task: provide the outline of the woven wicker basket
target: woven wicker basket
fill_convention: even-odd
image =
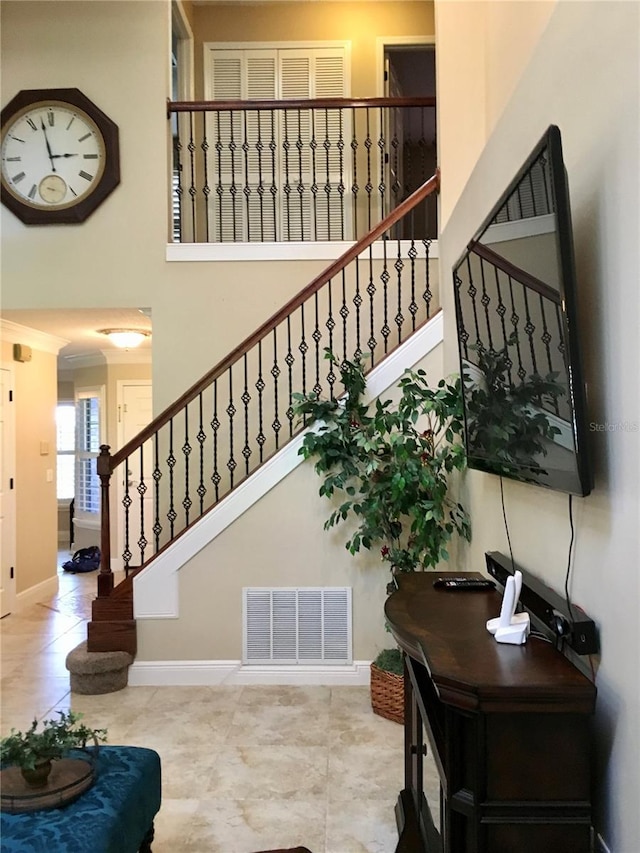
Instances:
[[[371,667],[371,680],[370,685],[372,710],[378,715],[398,723],[404,724],[404,677],[381,669],[372,662]]]

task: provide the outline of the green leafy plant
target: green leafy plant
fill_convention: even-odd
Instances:
[[[517,337],[514,332],[503,349],[496,351],[475,345],[469,348],[476,352],[481,377],[479,382],[472,378],[469,369],[465,366],[465,401],[467,417],[468,446],[475,449],[474,456],[475,462],[488,472],[513,477],[525,481],[533,480],[546,473],[540,461],[547,453],[547,445],[561,432],[548,418],[547,409],[556,407],[558,399],[566,392],[557,379],[558,373],[551,372],[544,376],[534,373],[517,383],[509,381],[510,358],[508,347],[517,345]]]
[[[81,723],[82,714],[58,711],[59,719],[43,720],[42,728],[38,731],[38,720],[34,719],[29,729],[24,733],[11,728],[11,734],[0,741],[0,763],[15,765],[24,770],[34,770],[37,764],[61,758],[72,749],[86,746],[88,741],[105,742],[108,734],[105,729],[91,729]]]
[[[316,421],[318,425],[305,436],[300,453],[307,459],[313,459],[316,472],[323,478],[319,493],[328,498],[340,497],[341,502],[324,524],[326,530],[351,516],[357,520],[357,529],[345,544],[351,553],[381,545],[381,557],[397,572],[434,567],[449,556],[447,545],[455,533],[470,539],[470,520],[463,506],[450,497],[451,473],[465,467],[464,449],[460,440],[463,428],[461,392],[459,378],[452,383],[441,380],[435,389],[429,386],[424,371],[406,371],[399,383],[400,395],[398,403],[376,400],[370,404],[363,403],[366,381],[361,360],[340,362],[327,350],[326,356],[339,371],[344,392],[340,399],[321,400],[316,394],[294,394],[294,411],[307,422]]]
[[[373,663],[380,669],[393,674],[401,676],[404,674],[404,667],[402,653],[398,648],[388,648],[379,652]]]

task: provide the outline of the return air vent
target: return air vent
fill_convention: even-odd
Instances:
[[[267,664],[319,664],[352,664],[351,588],[325,588],[305,587],[301,588],[243,588],[243,663],[252,665]]]

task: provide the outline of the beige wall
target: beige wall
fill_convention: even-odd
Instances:
[[[345,550],[350,528],[347,522],[326,532],[322,526],[332,510],[331,502],[318,496],[320,481],[309,460],[297,468],[180,570],[179,578],[180,615],[178,619],[138,621],[138,660],[239,660],[242,655],[242,587],[250,586],[351,586],[353,591],[353,652],[355,660],[372,660],[380,649],[389,646],[389,636],[384,627],[383,608],[389,573],[377,550],[352,556]],[[420,363],[433,385],[443,376],[441,345]],[[394,399],[397,391],[393,388],[381,397]]]
[[[2,340],[2,361],[14,366],[14,397],[16,401],[15,422],[16,450],[15,486],[16,490],[16,561],[15,570],[16,592],[18,596],[30,588],[55,578],[57,555],[56,441],[55,415],[57,355],[32,348],[32,360],[24,363],[13,362],[12,342]]]
[[[424,36],[434,34],[433,3],[420,1],[401,0],[401,2],[350,2],[308,3],[224,4],[194,6],[194,22],[196,73],[196,97],[202,97],[203,93],[200,87],[202,78],[203,43],[219,41],[242,42],[246,41],[285,42],[346,40],[351,42],[351,58],[352,68],[351,97],[371,97],[377,94],[376,65],[376,39],[381,36]]]
[[[447,150],[448,164],[443,169],[443,193],[448,218],[440,243],[443,282],[481,221],[549,124],[560,126],[571,197],[577,270],[579,325],[587,383],[589,422],[617,427],[591,432],[595,487],[590,497],[572,500],[576,535],[570,585],[571,598],[596,620],[601,638],[602,655],[594,658],[598,696],[595,729],[596,826],[612,852],[637,853],[640,831],[639,696],[639,545],[640,419],[638,385],[639,272],[639,56],[640,6],[636,3],[561,2],[555,5],[542,33],[517,72],[501,39],[518,44],[530,37],[517,31],[521,3],[487,3],[486,42],[493,46],[493,56],[460,65],[457,77],[440,76],[440,102],[447,105],[455,92],[459,99],[456,112],[440,112],[442,140],[455,136],[457,116],[477,107],[465,102],[483,75],[494,91],[499,71],[495,57],[505,56],[506,70],[519,78],[514,88],[497,86],[504,99],[499,116],[497,99],[492,98],[493,119],[486,121],[486,138],[476,134],[472,148],[480,157],[476,164],[463,151]],[[505,480],[505,503],[515,560],[562,595],[570,540],[568,496]],[[497,477],[470,471],[466,480],[474,527],[474,541],[461,555],[462,566],[483,569],[486,549],[508,553]],[[461,44],[451,28],[455,21],[479,13],[482,3],[439,3],[438,19],[448,25],[437,32],[440,67],[453,69]],[[452,288],[444,288],[445,334],[445,367],[457,364]],[[457,158],[465,178],[457,186]]]
[[[512,92],[558,0],[507,0],[503,2],[484,2],[480,0],[448,2],[436,2],[436,29],[438,48],[436,52],[438,91],[438,142],[441,173],[440,212],[442,227],[445,223],[506,103]]]

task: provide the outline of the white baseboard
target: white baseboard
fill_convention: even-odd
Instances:
[[[370,661],[356,661],[350,666],[244,666],[237,660],[169,661],[140,661],[136,660],[129,670],[128,686],[202,686],[231,685],[280,685],[353,686],[368,685],[370,681]]]
[[[58,577],[56,575],[16,595],[15,604],[15,612],[20,611],[31,605],[39,603],[56,595],[58,591]]]

